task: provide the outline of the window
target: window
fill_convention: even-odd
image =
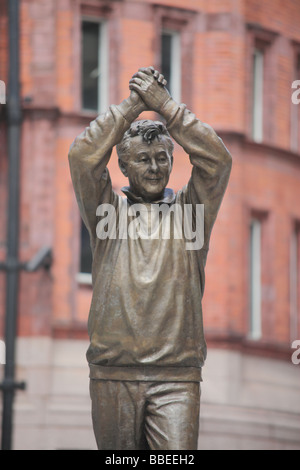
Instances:
[[[279,34],[273,30],[265,29],[256,23],[247,23],[248,34],[247,39],[249,55],[248,56],[248,80],[250,92],[247,96],[248,104],[248,123],[249,135],[255,142],[260,143],[262,142],[273,145],[276,138],[276,127],[273,123],[276,116],[277,94],[276,87],[270,86],[277,72],[278,62],[277,64],[278,52],[275,46],[276,40]]]
[[[0,80],[0,104],[6,104],[6,86],[4,81]]]
[[[294,224],[291,240],[290,251],[290,339],[293,340],[298,338],[299,320],[299,288],[300,278],[299,274],[300,268],[300,251],[299,247],[300,235],[300,224]]]
[[[300,124],[300,104],[298,101],[300,96],[299,92],[293,87],[292,91],[293,95],[291,111],[291,150],[297,152],[300,150],[300,134],[299,130]],[[300,52],[295,54],[295,59],[294,76],[293,85],[295,82],[299,91],[300,80]]]
[[[261,327],[261,228],[262,222],[258,219],[252,219],[250,226],[250,322],[249,326],[250,332],[250,338],[256,340],[260,338],[262,334]]]
[[[253,81],[252,104],[252,138],[257,142],[262,142],[263,138],[263,113],[264,91],[264,51],[255,47],[253,57]]]
[[[167,87],[175,101],[179,103],[184,102],[188,107],[192,106],[194,81],[193,66],[194,62],[195,42],[197,35],[197,19],[199,15],[197,9],[193,10],[189,9],[163,5],[161,4],[167,2],[154,2],[153,7],[153,16],[154,36],[153,40],[154,66],[164,74],[168,82]]]
[[[82,20],[82,59],[81,63],[82,77],[82,109],[99,113],[105,111],[108,106],[107,98],[108,92],[108,79],[107,40],[106,27],[106,23],[97,21],[87,20]]]
[[[169,90],[171,95],[175,101],[180,102],[181,100],[181,54],[180,33],[176,31],[168,30],[163,30],[161,37],[161,68],[162,72],[166,79],[168,83],[167,87]]]
[[[81,219],[81,232],[80,245],[81,249],[80,258],[80,272],[78,277],[79,283],[90,284],[91,282],[92,258],[90,243],[90,239],[88,231],[85,226]]]

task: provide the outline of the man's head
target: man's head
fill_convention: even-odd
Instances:
[[[166,127],[159,121],[144,120],[134,122],[124,136],[121,142],[117,146],[117,151],[119,159],[119,165],[122,172],[129,180],[130,188],[137,196],[141,196],[145,202],[150,202],[159,198],[162,194],[169,180],[173,162],[173,152],[174,146]]]

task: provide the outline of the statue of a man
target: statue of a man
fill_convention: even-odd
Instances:
[[[90,370],[90,387],[94,431],[99,450],[125,450],[141,449],[162,450],[180,450],[197,449],[199,420],[201,369],[206,357],[201,304],[204,288],[204,272],[211,231],[227,186],[231,168],[231,156],[221,140],[210,126],[201,122],[183,104],[178,105],[167,92],[165,78],[152,67],[140,69],[129,82],[130,96],[117,106],[112,105],[106,113],[99,116],[73,143],[69,155],[72,179],[82,218],[89,232],[93,257],[93,294],[88,324],[90,344],[87,354]],[[189,156],[192,167],[191,178],[185,187],[176,194],[167,186],[173,163],[173,143],[171,135]],[[187,248],[186,226],[179,237],[171,228],[164,237],[159,229],[165,218],[158,209],[162,207],[181,215],[179,226],[192,218],[191,233],[198,235],[197,230],[203,230],[203,243]],[[120,169],[129,181],[129,187],[123,188],[126,198],[117,195],[113,190],[107,166],[114,146],[117,146]],[[141,236],[141,217],[131,234],[119,229],[121,224],[130,228],[138,215],[149,221],[150,212],[157,215],[151,237]],[[134,121],[145,110],[155,111],[165,119],[166,125],[157,121]],[[204,226],[200,224],[196,209],[204,205]]]

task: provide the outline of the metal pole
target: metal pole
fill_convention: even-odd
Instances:
[[[2,440],[2,450],[11,450],[12,446],[13,420],[13,403],[16,388],[23,388],[24,384],[15,384],[15,343],[17,323],[19,274],[20,267],[18,250],[19,246],[19,180],[20,136],[21,118],[19,72],[19,0],[8,0],[9,30],[9,71],[8,94],[8,148],[9,158],[7,224],[7,248],[6,269],[7,273],[6,298],[5,338],[6,348],[6,358],[4,382],[1,387],[3,392]]]
[[[25,382],[15,382],[15,347],[17,332],[18,306],[19,276],[20,269],[30,273],[42,268],[49,270],[52,263],[52,247],[44,247],[29,261],[23,264],[19,259],[19,216],[20,194],[20,148],[21,126],[22,120],[20,98],[19,67],[19,0],[7,0],[9,20],[9,74],[7,110],[8,132],[8,154],[9,158],[8,185],[7,228],[7,254],[5,263],[0,263],[0,270],[6,271],[6,306],[5,329],[6,361],[3,381],[0,385],[0,389],[3,393],[2,428],[1,446],[2,450],[12,450],[13,424],[13,406],[16,389],[25,390]]]

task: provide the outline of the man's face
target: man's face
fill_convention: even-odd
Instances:
[[[156,140],[149,144],[143,140],[141,136],[132,137],[129,153],[126,162],[121,162],[120,166],[124,175],[128,177],[131,191],[138,196],[141,196],[145,202],[150,202],[158,199],[162,194],[168,182],[172,167],[173,158],[164,136],[162,136],[160,141]]]

